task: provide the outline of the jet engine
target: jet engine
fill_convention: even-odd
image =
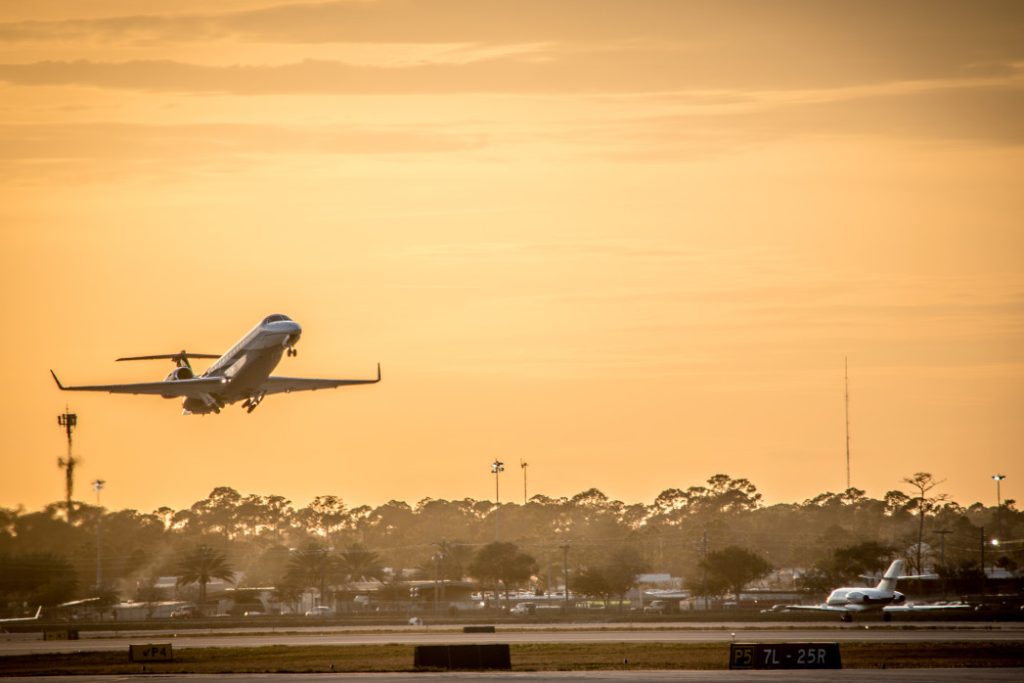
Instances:
[[[220,406],[217,402],[209,403],[200,398],[187,398],[182,402],[183,414],[199,414],[220,413]]]
[[[905,602],[906,596],[900,592],[896,591],[895,590],[894,595],[892,602],[894,604],[901,604]]]
[[[165,381],[172,381],[194,379],[194,373],[192,369],[188,367],[182,366],[183,367],[178,367],[166,377]]]

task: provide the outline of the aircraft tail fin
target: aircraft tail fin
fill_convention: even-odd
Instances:
[[[187,367],[191,370],[190,358],[217,359],[221,356],[213,354],[193,353],[183,350],[179,353],[175,354],[164,354],[117,358],[115,362],[128,361],[151,360],[161,360],[166,359],[171,360],[179,367]]]
[[[892,562],[884,574],[877,587],[879,590],[890,591],[895,590],[896,583],[902,572],[904,561],[898,558]]]

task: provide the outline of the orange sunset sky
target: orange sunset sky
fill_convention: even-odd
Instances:
[[[494,496],[489,461],[503,458],[502,500],[522,498],[519,458],[528,459],[531,494],[571,495],[592,486],[627,502],[649,502],[664,488],[696,486],[719,471],[755,482],[769,503],[797,501],[845,487],[843,363],[849,357],[853,485],[878,498],[916,471],[932,471],[957,502],[995,504],[994,473],[1004,473],[1003,497],[1020,498],[1024,429],[1024,4],[1017,2],[538,0],[175,0],[38,0],[0,3],[0,217],[5,391],[0,396],[0,506],[36,508],[63,498],[64,436],[55,419],[66,406],[79,415],[77,499],[94,500],[88,481],[105,478],[104,505],[115,508],[185,507],[223,484],[245,493],[282,494],[298,505],[329,492],[351,504]],[[47,369],[76,385],[163,379],[171,363],[112,363],[117,356],[189,351],[221,354],[263,316],[286,312],[305,328],[297,358],[282,359],[280,375],[371,378],[380,360],[385,380],[377,386],[270,397],[250,416],[236,405],[217,416],[181,416],[180,400],[58,392]]]

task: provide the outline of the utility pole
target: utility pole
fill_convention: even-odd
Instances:
[[[948,572],[946,567],[945,558],[945,537],[953,531],[946,529],[939,529],[934,531],[934,533],[940,535],[940,564],[942,568],[942,574],[943,596],[947,595],[947,576]]]
[[[708,535],[706,529],[703,533],[702,540],[701,557],[702,555],[702,591],[704,596],[705,610],[709,610],[709,602],[707,580],[707,574],[706,561],[708,553]]]
[[[442,563],[446,561],[448,555],[447,546],[447,540],[443,538],[441,542],[432,544],[439,547],[438,552],[434,554],[435,566],[435,578],[434,597],[436,612],[440,604],[445,601],[445,591],[447,578],[443,575],[441,575],[440,570]],[[438,597],[438,584],[440,581],[440,600]]]
[[[74,467],[77,462],[72,453],[72,433],[77,424],[77,415],[66,412],[58,416],[58,424],[65,428],[67,439],[67,458],[58,458],[58,467],[66,469],[66,520],[71,525],[73,512],[72,500],[73,496],[73,487]]]
[[[848,491],[851,487],[850,456],[850,444],[849,421],[849,397],[848,374],[848,358],[844,356],[845,404],[846,452],[846,488]]]
[[[563,566],[565,602],[566,611],[568,611],[570,603],[569,578],[568,553],[570,546],[567,543],[560,546],[563,552]]]
[[[982,583],[981,592],[983,596],[986,593],[987,581],[987,575],[985,567],[985,528],[982,526],[979,533],[980,556],[981,570],[981,579]]]
[[[101,589],[103,584],[102,577],[101,544],[101,533],[102,511],[100,504],[100,493],[106,482],[101,479],[96,479],[91,483],[96,494],[97,508],[96,535],[96,584],[97,590]]]
[[[523,497],[524,505],[526,505],[528,500],[527,493],[527,468],[529,465],[525,460],[521,459],[520,464],[523,474]]]
[[[937,529],[933,533],[940,535],[940,562],[943,567],[945,566],[945,536],[953,532],[947,529]]]

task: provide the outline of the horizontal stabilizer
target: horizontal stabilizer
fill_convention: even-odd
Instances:
[[[125,357],[117,358],[115,362],[126,361],[153,360],[171,360],[177,362],[184,358],[218,359],[221,355],[196,353],[183,351],[175,354],[145,355],[147,356]]]

